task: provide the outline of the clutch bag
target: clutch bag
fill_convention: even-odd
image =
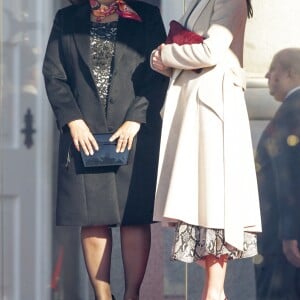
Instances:
[[[84,167],[94,167],[111,166],[115,166],[126,165],[128,162],[129,150],[127,149],[123,152],[116,152],[117,141],[110,142],[109,139],[111,136],[111,134],[106,133],[102,134],[93,134],[99,146],[99,151],[94,151],[94,155],[86,155],[81,149],[81,155]]]
[[[202,36],[194,32],[187,29],[178,22],[174,20],[173,19],[170,23],[169,33],[165,42],[167,44],[175,43],[179,45],[190,44],[202,43],[204,39]]]

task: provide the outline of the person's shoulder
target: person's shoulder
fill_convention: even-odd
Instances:
[[[288,113],[290,115],[295,115],[300,116],[300,90],[297,90],[292,93],[282,102],[281,106],[281,110]]]
[[[133,7],[148,9],[153,9],[158,7],[154,5],[143,1],[136,1],[128,0],[130,1],[126,1],[126,2],[130,7],[135,8]]]
[[[214,1],[214,6],[219,8],[223,8],[221,9],[226,12],[227,10],[230,11],[234,11],[235,15],[238,11],[239,14],[243,13],[247,11],[247,3],[246,1],[236,0],[210,0],[207,2],[212,1]]]
[[[58,13],[63,15],[68,14],[69,14],[76,11],[78,7],[76,6],[78,5],[68,5],[68,6],[61,8],[58,10]]]
[[[76,14],[79,12],[83,10],[85,10],[89,7],[88,4],[84,3],[86,4],[69,5],[58,10],[57,13],[57,14],[65,17],[77,15]]]
[[[160,9],[156,6],[142,1],[127,1],[127,4],[135,10],[136,10],[136,12],[141,14],[157,13],[159,10]]]
[[[287,97],[293,99],[295,101],[299,101],[300,99],[300,87],[298,87],[293,91],[291,91],[289,96]]]

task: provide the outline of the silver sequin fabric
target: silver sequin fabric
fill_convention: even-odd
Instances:
[[[171,260],[176,260],[188,263],[194,262],[202,259],[206,256],[211,254],[217,257],[224,255],[228,255],[228,259],[236,259],[252,257],[257,254],[257,237],[255,233],[245,232],[244,235],[244,247],[243,251],[237,249],[224,241],[224,229],[218,229],[204,228],[204,227],[187,224],[183,222],[180,222],[176,225],[175,236],[171,256]]]
[[[113,59],[115,51],[115,44],[117,33],[117,21],[106,23],[100,23],[92,22],[91,27],[91,36],[90,40],[91,54],[91,67],[95,82],[98,92],[100,101],[104,107],[105,112],[107,112],[107,101],[112,75],[112,67]]]

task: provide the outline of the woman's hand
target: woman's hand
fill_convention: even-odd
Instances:
[[[85,154],[88,155],[92,155],[94,154],[94,150],[98,150],[99,148],[96,140],[86,124],[82,119],[78,119],[70,122],[68,124],[75,148],[79,151],[82,148]]]
[[[113,141],[117,139],[118,139],[116,148],[116,152],[124,152],[127,146],[128,150],[131,150],[134,138],[138,132],[140,128],[140,123],[139,123],[132,121],[127,121],[122,124],[122,125],[112,136],[109,141]]]
[[[151,64],[152,68],[156,71],[170,77],[172,73],[172,69],[164,65],[162,61],[161,55],[161,51],[165,44],[162,44],[152,52],[151,60],[152,58]]]

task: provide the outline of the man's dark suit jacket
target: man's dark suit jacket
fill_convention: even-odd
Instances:
[[[256,158],[257,175],[261,208],[262,222],[262,233],[258,235],[258,247],[259,253],[262,257],[262,263],[256,266],[258,299],[271,300],[282,299],[300,299],[300,291],[297,292],[300,286],[300,278],[293,266],[287,262],[282,250],[282,240],[298,240],[300,243],[300,90],[296,90],[284,100],[273,118],[263,132],[257,147]]]

